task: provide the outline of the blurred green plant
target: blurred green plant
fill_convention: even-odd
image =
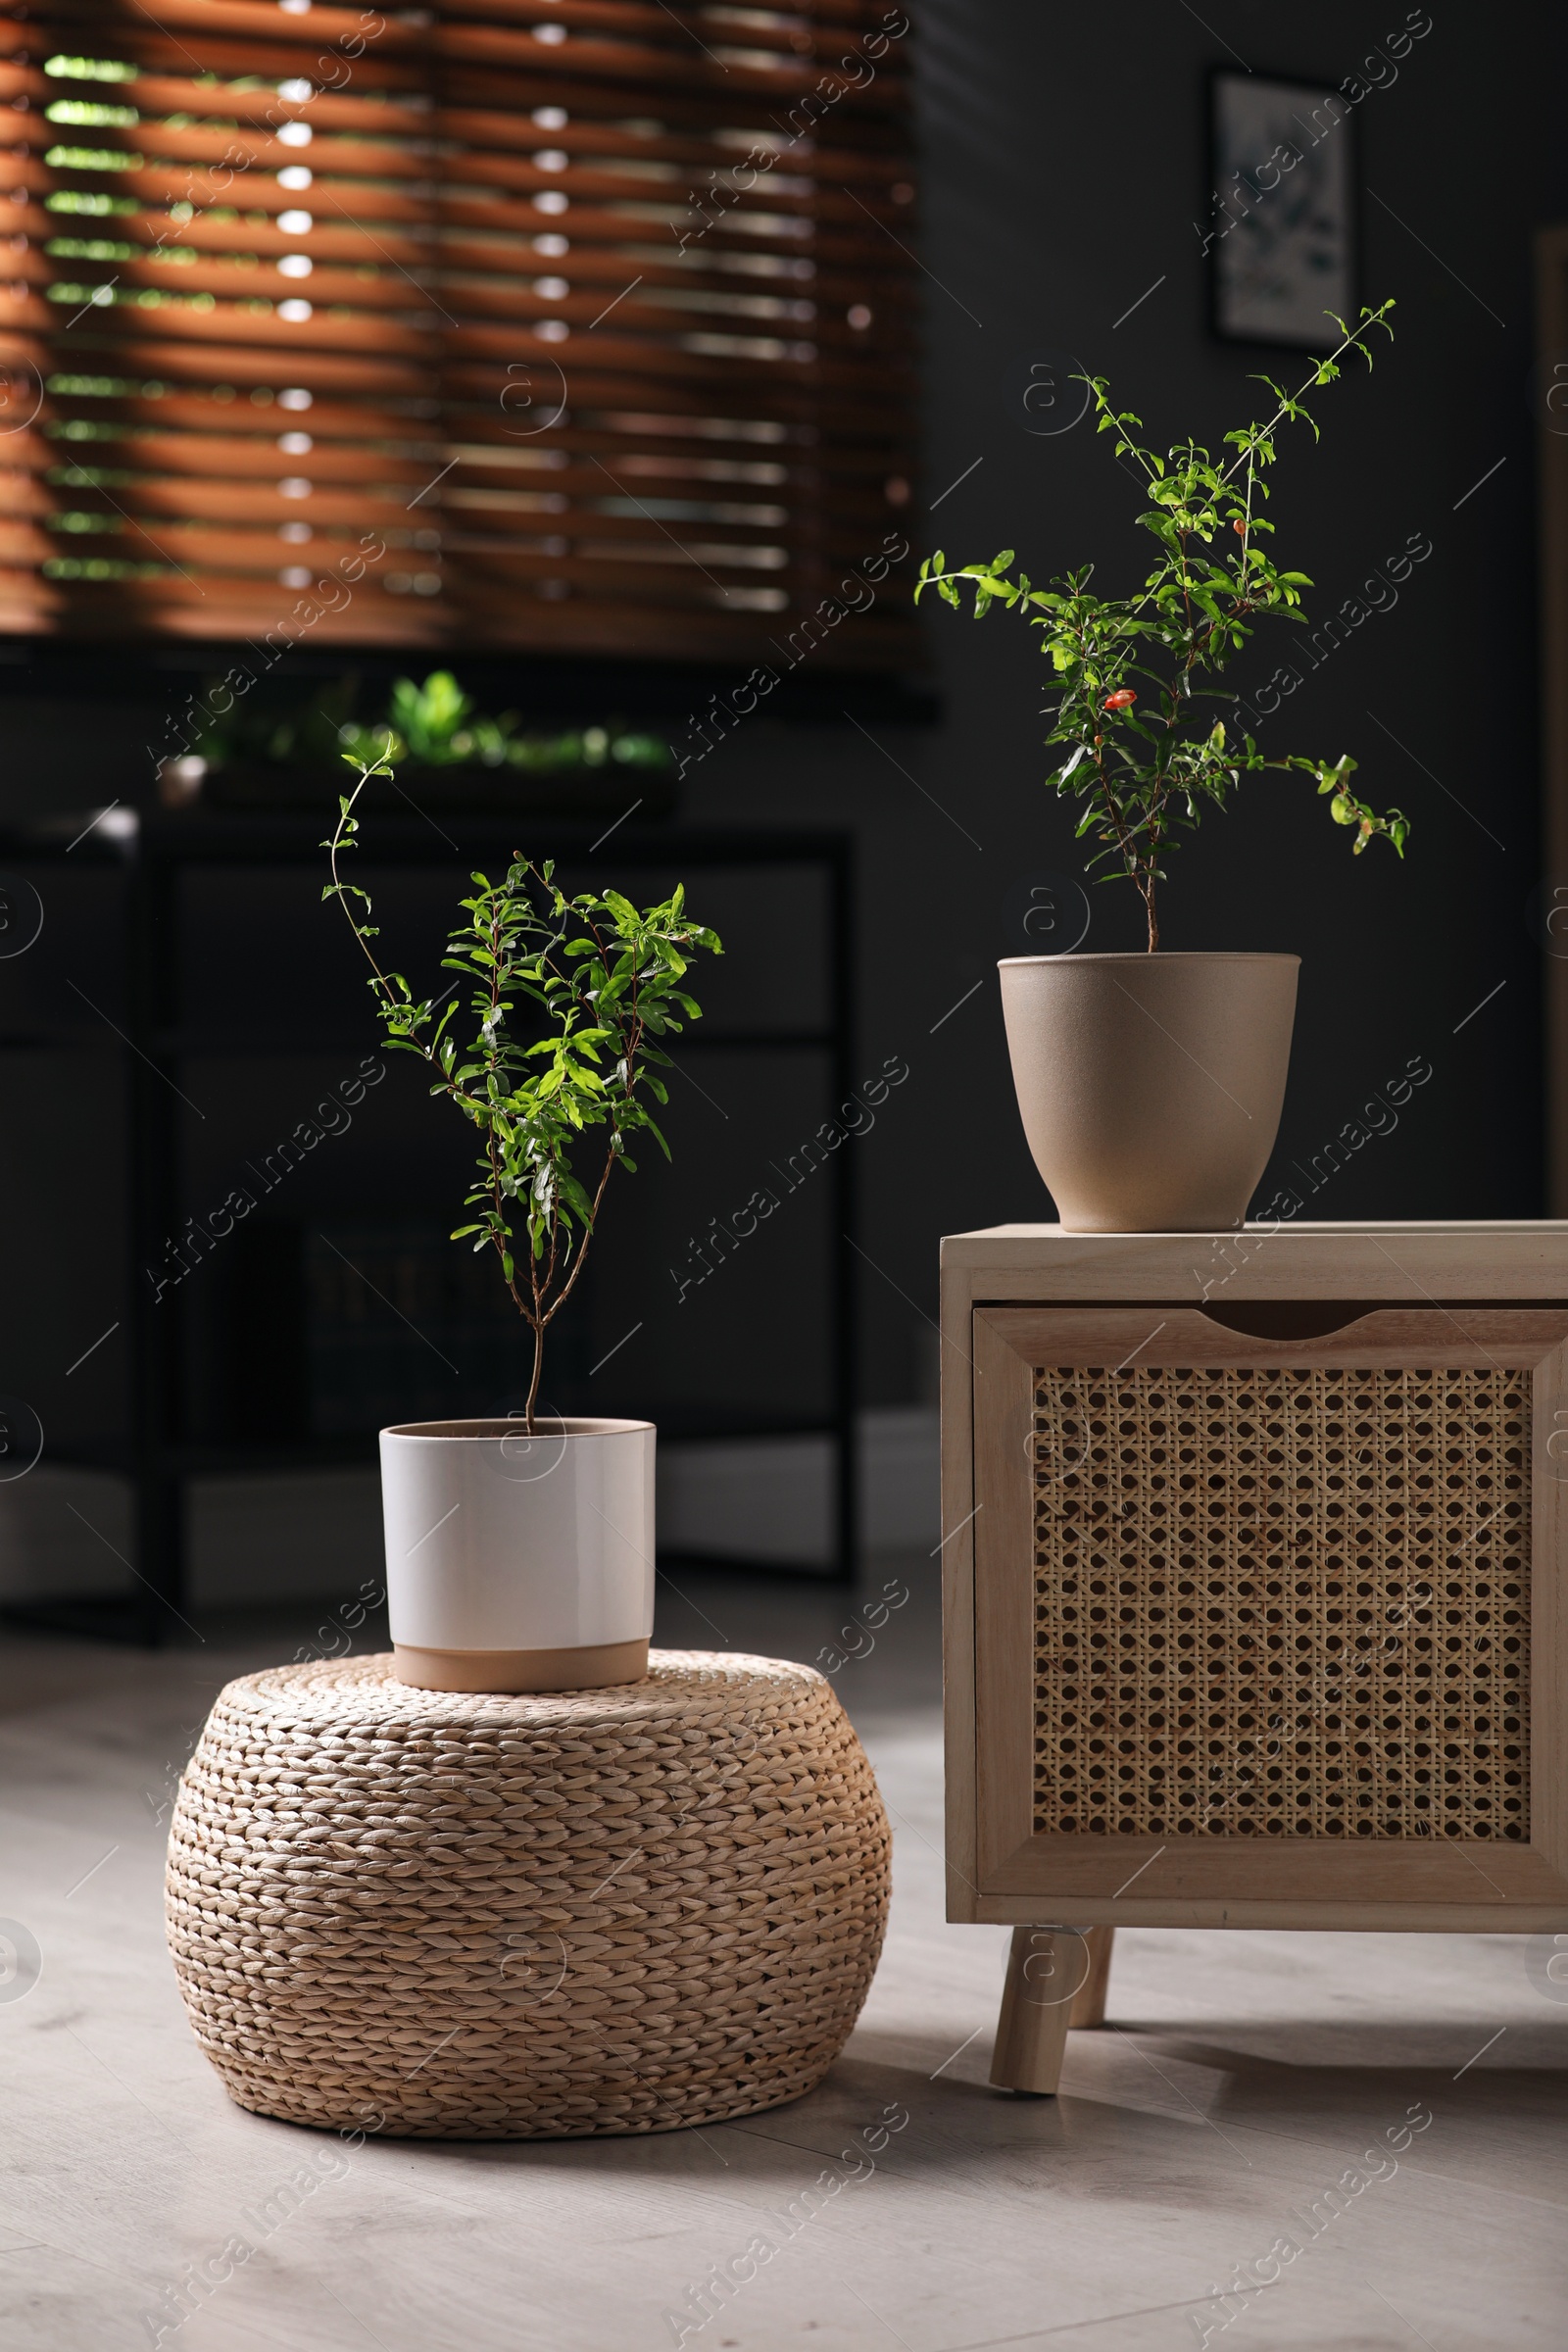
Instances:
[[[339,798],[339,820],[326,848],[332,872],[322,899],[337,899],[370,965],[369,987],[390,1047],[417,1054],[435,1074],[431,1092],[453,1102],[481,1138],[475,1179],[466,1200],[478,1216],[450,1237],[495,1250],[507,1289],[535,1341],[525,1427],[533,1435],[546,1331],[581,1276],[611,1172],[617,1164],[635,1172],[626,1138],[647,1131],[668,1159],[669,1149],[645,1097],[663,1106],[668,1093],[657,1071],[672,1066],[662,1043],[702,1014],[684,983],[693,952],[723,953],[716,934],[686,916],[683,886],[657,906],[639,910],[618,892],[563,894],[550,860],[537,865],[517,854],[500,883],[476,871],[441,964],[460,979],[438,999],[416,999],[403,974],[384,972],[375,953],[370,898],[339,875],[339,854],[359,844],[355,804],[370,778],[391,772],[384,762],[350,761],[361,769],[354,791]],[[603,1160],[584,1182],[572,1157],[589,1137],[603,1140]],[[465,1047],[455,1034],[464,1008],[453,999],[466,981],[474,1034]]]
[[[361,680],[352,672],[318,690],[306,703],[284,711],[235,703],[197,736],[192,749],[215,770],[249,761],[270,764],[327,764],[343,755],[385,774],[402,762],[431,767],[510,768],[527,774],[553,774],[613,765],[660,771],[673,765],[669,747],[662,737],[614,722],[548,733],[523,732],[516,712],[483,716],[450,671],[436,671],[420,685],[405,677],[393,684],[386,717],[368,723],[354,717]]]
[[[1278,570],[1257,541],[1274,530],[1258,512],[1280,423],[1303,420],[1318,434],[1303,396],[1338,379],[1345,355],[1354,349],[1371,364],[1368,335],[1379,326],[1392,336],[1392,300],[1361,312],[1353,329],[1336,318],[1343,341],[1293,395],[1261,376],[1278,405],[1267,420],[1227,432],[1228,464],[1189,438],[1160,457],[1132,438],[1140,418],[1111,409],[1106,379],[1087,376],[1100,432],[1114,432],[1116,459],[1132,459],[1142,470],[1149,507],[1137,519],[1158,542],[1162,557],[1137,595],[1106,599],[1091,592],[1092,565],[1067,573],[1043,590],[1011,572],[1013,550],[949,574],[941,551],[923,562],[914,595],[931,588],[957,609],[960,581],[968,581],[976,620],[999,602],[1043,631],[1058,696],[1047,741],[1074,747],[1051,779],[1057,793],[1085,804],[1075,836],[1092,835],[1100,845],[1090,864],[1116,860],[1145,903],[1150,952],[1158,949],[1155,892],[1177,830],[1196,830],[1204,801],[1223,809],[1242,773],[1272,767],[1313,777],[1336,824],[1355,828],[1354,853],[1382,835],[1401,858],[1410,823],[1398,809],[1381,817],[1350,789],[1353,759],[1264,758],[1250,733],[1232,743],[1223,720],[1196,708],[1201,696],[1236,703],[1236,695],[1206,682],[1247,642],[1257,617],[1297,615],[1307,575]],[[1223,533],[1239,542],[1222,562],[1206,552]],[[1143,711],[1131,677],[1152,684]]]
[[[514,711],[493,719],[476,713],[473,703],[450,671],[436,671],[420,686],[406,677],[394,683],[388,719],[377,726],[348,723],[339,729],[338,742],[345,755],[361,762],[393,764],[407,760],[423,766],[480,765],[543,772],[614,763],[643,768],[663,768],[671,764],[668,745],[654,735],[599,725],[550,735],[522,734]]]

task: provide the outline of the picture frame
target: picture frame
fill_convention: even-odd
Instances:
[[[1209,81],[1210,172],[1207,221],[1201,225],[1208,264],[1212,332],[1223,341],[1301,348],[1321,347],[1330,315],[1348,318],[1356,305],[1359,179],[1354,109],[1342,88],[1217,68]]]

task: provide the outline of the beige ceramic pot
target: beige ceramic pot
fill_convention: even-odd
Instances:
[[[1004,959],[999,966],[1011,1067],[1026,1138],[1065,1229],[1089,1232],[1215,1231],[1240,1227],[1275,1143],[1287,1076],[1299,960],[1296,956],[1260,954],[1090,954]]]

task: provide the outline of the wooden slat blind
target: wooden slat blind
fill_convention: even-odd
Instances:
[[[909,514],[914,306],[906,17],[881,0],[800,0],[788,9],[631,0],[467,0],[397,14],[282,0],[103,0],[54,7],[0,0],[0,629],[94,636],[257,637],[284,621],[344,642],[765,658],[863,564],[879,577]],[[890,581],[819,656],[860,666],[895,665],[911,652],[906,590]]]

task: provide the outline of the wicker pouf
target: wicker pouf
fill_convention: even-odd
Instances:
[[[651,2132],[752,2113],[800,2096],[818,2082],[855,2024],[881,1949],[888,1896],[890,1835],[867,1760],[829,1684],[811,1668],[754,1656],[655,1651],[646,1683],[546,1696],[489,1696],[417,1690],[393,1680],[387,1656],[288,1666],[235,1680],[222,1690],[181,1782],[168,1852],[168,1928],[177,1978],[194,2031],[241,2106],[299,2124],[421,2136],[528,2137]]]

